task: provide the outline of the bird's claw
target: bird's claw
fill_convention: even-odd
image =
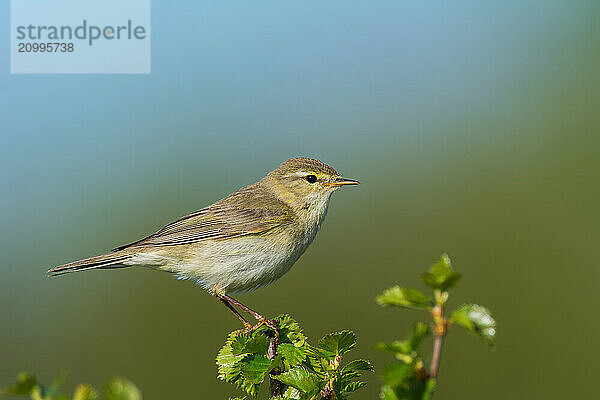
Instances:
[[[254,328],[250,323],[246,322],[243,323],[244,327],[243,332],[244,334],[248,334],[251,333],[254,329]]]
[[[278,319],[267,319],[263,317],[263,318],[258,321],[254,326],[248,323],[244,324],[245,327],[243,331],[244,335],[250,335],[259,328],[264,325],[271,329],[274,333],[277,343],[279,339],[279,334]]]

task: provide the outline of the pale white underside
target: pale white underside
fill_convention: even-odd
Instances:
[[[301,226],[294,229],[292,234],[285,226],[276,228],[266,235],[250,235],[222,240],[205,240],[192,244],[157,248],[137,254],[123,264],[134,266],[150,266],[176,273],[179,278],[193,280],[208,290],[224,293],[239,293],[254,290],[272,283],[288,272],[314,239],[326,215],[332,190],[324,195],[309,198],[305,209],[299,212],[306,213]]]

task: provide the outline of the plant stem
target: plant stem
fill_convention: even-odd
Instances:
[[[267,353],[267,357],[271,360],[275,358],[277,354],[278,336],[274,333],[269,336],[269,345]],[[283,385],[281,382],[270,377],[270,388],[272,397],[276,397],[280,395]]]
[[[445,317],[444,303],[447,298],[447,294],[444,296],[435,296],[438,300],[436,305],[431,312],[435,323],[434,330],[434,345],[431,364],[430,366],[429,377],[433,379],[437,378],[440,365],[442,349],[445,337],[448,327],[448,322]]]
[[[435,379],[437,378],[438,373],[440,364],[442,348],[444,340],[444,335],[437,335],[436,333],[434,340],[434,345],[432,361],[431,363],[429,377]]]

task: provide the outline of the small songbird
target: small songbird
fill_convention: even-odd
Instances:
[[[209,206],[185,216],[166,226],[150,236],[130,244],[119,247],[108,253],[59,266],[47,271],[51,277],[77,271],[143,266],[175,273],[179,278],[193,280],[209,291],[229,308],[249,330],[264,324],[276,330],[274,323],[228,295],[255,290],[274,282],[286,273],[304,252],[313,240],[326,215],[330,197],[335,190],[345,185],[358,185],[358,181],[340,177],[336,170],[321,161],[309,158],[291,158],[258,182],[241,189]],[[235,308],[235,306],[257,319],[258,323],[252,327]]]

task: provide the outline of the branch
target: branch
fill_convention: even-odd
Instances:
[[[271,360],[275,358],[277,354],[278,336],[275,332],[270,332],[269,339],[269,345],[267,353],[267,357]],[[279,381],[274,379],[270,375],[270,386],[271,396],[274,397],[280,396],[283,388],[283,383]],[[280,371],[272,371],[271,374],[275,375],[280,373]]]
[[[447,292],[441,292],[446,294],[445,296],[436,296],[437,304],[431,311],[435,323],[434,328],[434,345],[431,364],[430,366],[429,377],[435,379],[437,378],[440,365],[442,349],[445,337],[448,327],[448,322],[445,317],[445,311],[444,307],[445,299],[447,298]]]
[[[435,335],[434,343],[433,356],[430,368],[429,377],[435,379],[437,378],[437,376],[440,364],[441,357],[441,353],[444,339],[444,335]]]

